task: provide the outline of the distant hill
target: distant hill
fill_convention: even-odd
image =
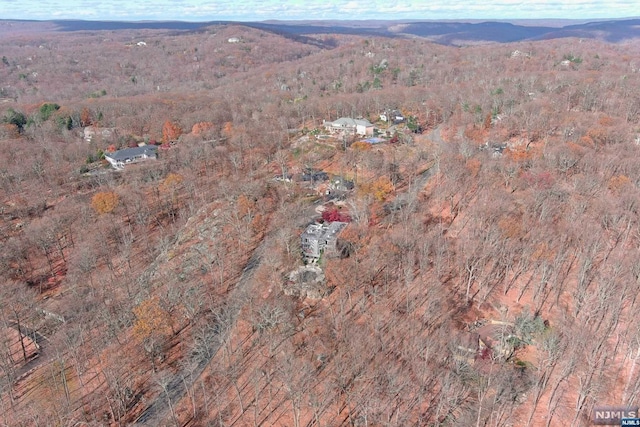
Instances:
[[[61,20],[47,21],[1,21],[4,35],[14,32],[55,31],[102,31],[107,30],[146,29],[184,31],[197,31],[213,25],[233,24],[246,26],[272,32],[290,38],[297,38],[312,34],[340,34],[391,37],[419,37],[444,45],[459,45],[483,43],[505,43],[529,40],[541,40],[572,37],[595,39],[613,43],[617,43],[640,38],[640,18],[635,19],[599,21],[592,22],[563,20],[468,21],[385,21],[381,20],[359,21],[276,21],[254,22],[213,21],[203,22],[163,21],[142,21],[138,22],[110,21]]]

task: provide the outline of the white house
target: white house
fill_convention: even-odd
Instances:
[[[116,151],[112,153],[105,153],[105,159],[111,164],[113,168],[119,170],[123,169],[125,165],[147,160],[157,158],[157,147],[153,145],[145,145],[139,147],[129,148]]]
[[[331,122],[323,121],[323,126],[332,133],[343,132],[347,134],[354,134],[362,136],[373,136],[375,126],[365,119],[356,119],[343,117]]]
[[[404,116],[399,111],[395,110],[387,110],[380,114],[380,120],[384,121],[385,122],[393,122],[394,124],[398,124],[404,122],[405,120]]]

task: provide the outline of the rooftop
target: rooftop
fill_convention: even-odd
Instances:
[[[332,121],[333,125],[347,126],[351,126],[354,127],[359,125],[362,126],[373,126],[368,120],[362,119],[357,119],[342,117],[333,122]]]
[[[145,146],[129,148],[124,149],[116,151],[112,153],[106,153],[105,156],[117,161],[123,161],[130,158],[143,155],[150,156],[156,156],[158,148],[154,145],[145,145]]]

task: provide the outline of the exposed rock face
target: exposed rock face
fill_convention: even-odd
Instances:
[[[324,274],[320,268],[312,265],[300,267],[289,274],[289,280],[283,284],[283,290],[286,295],[302,298],[320,299],[327,295],[330,291],[325,282],[325,278]]]

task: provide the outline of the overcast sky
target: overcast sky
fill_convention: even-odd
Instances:
[[[99,20],[172,20],[195,21],[228,20],[241,21],[323,19],[527,19],[552,18],[575,19],[602,19],[640,16],[640,0],[493,0],[353,0],[349,1],[327,0],[104,0],[0,0],[0,19],[76,19]]]

